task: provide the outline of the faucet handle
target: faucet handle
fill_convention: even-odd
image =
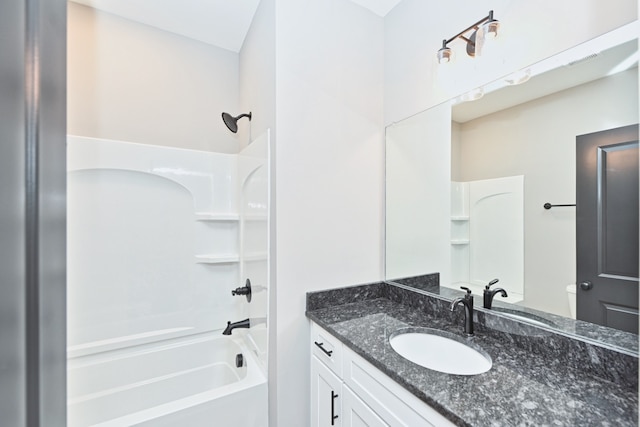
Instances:
[[[460,289],[465,290],[467,295],[471,295],[472,291],[467,287],[461,286]]]
[[[487,289],[491,288],[489,287],[499,282],[499,280],[500,279],[496,278],[492,280],[485,286],[485,289],[489,290]]]

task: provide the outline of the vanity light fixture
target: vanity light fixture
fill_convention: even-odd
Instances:
[[[474,57],[480,54],[481,47],[485,39],[497,37],[500,24],[498,20],[494,19],[493,14],[493,10],[491,10],[488,15],[465,29],[451,38],[443,40],[442,46],[437,53],[437,57],[440,64],[451,62],[453,52],[448,46],[449,43],[459,38],[467,42],[466,51],[469,56]],[[466,34],[470,33],[468,36]]]
[[[480,87],[470,90],[470,91],[459,96],[455,99],[455,104],[459,104],[460,103],[474,101],[480,99],[484,96],[484,88]]]
[[[505,78],[504,81],[509,85],[516,85],[524,83],[530,79],[531,75],[531,68],[527,68],[515,72]]]

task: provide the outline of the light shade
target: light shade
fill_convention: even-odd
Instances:
[[[481,87],[479,87],[459,96],[457,99],[458,102],[466,102],[478,100],[484,96],[484,89]]]
[[[441,49],[438,50],[437,55],[438,63],[443,64],[443,63],[447,63],[451,61],[452,54],[452,50],[448,47],[447,46],[447,41],[443,39],[443,43]]]
[[[512,85],[516,85],[524,83],[530,79],[531,75],[531,70],[528,68],[521,70],[517,71],[506,77],[504,80],[507,84]]]
[[[452,59],[452,50],[448,48],[447,44],[459,38],[466,41],[466,51],[469,56],[474,57],[479,55],[486,39],[492,39],[497,37],[500,25],[499,21],[493,18],[493,10],[491,10],[488,15],[465,29],[449,39],[443,40],[442,48],[437,51],[438,62],[441,64],[450,62]]]
[[[485,38],[493,38],[497,37],[500,25],[499,21],[493,18],[493,11],[489,11],[488,19],[482,26],[483,33]]]
[[[442,47],[444,48],[439,49],[437,53],[438,62],[441,64],[450,62],[452,54],[452,53],[451,49],[447,47]]]

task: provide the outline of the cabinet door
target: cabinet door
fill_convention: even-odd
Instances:
[[[311,361],[311,427],[339,427],[343,425],[341,416],[342,384],[341,380],[334,374],[321,362],[313,355]]]
[[[346,385],[343,385],[342,392],[342,407],[343,427],[388,427],[388,425],[369,407],[352,392]]]

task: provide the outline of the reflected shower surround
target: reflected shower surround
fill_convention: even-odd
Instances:
[[[267,322],[256,322],[256,326],[227,337],[221,334],[229,318],[266,318],[268,297],[267,252],[268,198],[268,134],[237,155],[215,153],[99,139],[68,136],[68,426],[174,425],[178,423],[203,426],[213,418],[226,425],[267,426]],[[251,303],[230,293],[249,277],[256,282]],[[241,410],[250,402],[253,413]]]

